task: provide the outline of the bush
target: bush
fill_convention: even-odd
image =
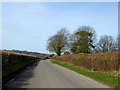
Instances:
[[[118,56],[119,52],[107,52],[103,53],[95,53],[93,54],[81,53],[73,55],[65,55],[61,56],[53,57],[53,59],[63,62],[73,65],[80,67],[83,67],[90,70],[97,71],[109,72],[114,71],[118,71]]]
[[[12,78],[21,70],[28,65],[29,65],[35,62],[36,60],[37,62],[37,58],[35,56],[23,54],[15,53],[7,51],[1,51],[0,52],[2,52],[2,82],[3,84],[8,81],[8,80]]]
[[[5,67],[7,67],[7,65],[12,64],[13,65],[20,62],[26,62],[30,60],[36,60],[36,57],[35,56],[23,54],[15,53],[7,51],[2,51],[2,65],[3,69]]]

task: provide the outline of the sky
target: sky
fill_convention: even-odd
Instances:
[[[67,2],[3,2],[2,5],[2,49],[6,49],[10,50],[14,49],[19,50],[24,50],[43,53],[48,53],[50,52],[46,50],[47,41],[49,37],[53,35],[62,28],[67,28],[67,29],[70,33],[74,33],[79,27],[83,25],[90,26],[94,28],[96,32],[97,40],[99,40],[100,36],[105,35],[110,35],[116,38],[118,34],[118,3],[116,2]]]

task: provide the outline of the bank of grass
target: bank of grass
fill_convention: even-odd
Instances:
[[[7,65],[7,67],[2,68],[2,76],[4,79],[3,80],[12,73],[13,73],[25,67],[26,66],[31,64],[35,62],[36,61],[45,60],[45,58],[40,58],[36,60],[32,60],[24,62],[20,62],[16,64],[12,65],[12,64]]]
[[[46,58],[40,57],[37,59],[37,61],[46,60]]]
[[[59,62],[55,60],[51,59],[53,60],[49,60],[52,62],[64,67],[72,70],[76,72],[91,78],[102,83],[107,85],[113,88],[118,88],[118,76],[116,76],[109,74],[101,72],[97,72],[85,69],[71,65],[61,62]]]
[[[26,66],[35,62],[35,60],[29,60],[31,61],[24,62],[20,62],[14,65],[10,64],[6,67],[2,68],[2,77],[5,78],[12,73],[16,72],[17,71]]]

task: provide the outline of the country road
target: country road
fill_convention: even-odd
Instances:
[[[52,63],[48,60],[43,60],[45,61],[39,61],[28,67],[14,78],[10,80],[10,81],[5,84],[5,87],[10,88],[110,88],[108,87],[107,86],[97,82],[96,81],[84,76],[79,74],[75,72],[60,66]]]

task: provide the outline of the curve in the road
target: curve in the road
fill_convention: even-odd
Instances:
[[[10,88],[109,88],[109,87],[98,82],[89,78],[79,74],[66,68],[60,66],[52,63],[48,60],[43,60],[45,61],[40,61],[39,63],[39,61],[28,67],[22,72],[14,78],[9,81],[9,82],[5,84],[5,87]]]

